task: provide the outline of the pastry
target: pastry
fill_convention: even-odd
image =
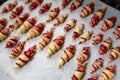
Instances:
[[[45,23],[40,23],[36,25],[31,28],[28,32],[26,38],[26,40],[29,40],[37,36],[41,33],[42,33],[43,30],[45,26]]]
[[[7,19],[5,18],[1,18],[0,21],[0,30],[2,30],[7,23]]]
[[[84,24],[80,24],[80,25],[76,27],[72,35],[72,38],[75,39],[79,37],[83,32],[84,26]]]
[[[36,17],[31,17],[33,18],[30,18],[23,23],[20,27],[21,28],[18,28],[17,32],[19,33],[23,33],[27,32],[30,28],[32,28],[36,21]]]
[[[11,19],[16,17],[21,14],[23,10],[23,6],[19,6],[15,8],[11,11],[11,13],[9,17],[11,18]]]
[[[39,50],[42,50],[46,45],[47,47],[47,45],[50,41],[52,37],[54,30],[54,28],[50,28],[50,29],[42,34],[39,40],[39,45],[38,46]]]
[[[54,7],[56,8],[51,9],[49,13],[48,12],[48,17],[46,21],[46,22],[50,22],[51,21],[55,18],[56,18],[60,11],[59,7]]]
[[[6,43],[6,48],[10,48],[16,45],[18,41],[19,37],[18,39],[18,36],[11,36],[10,38]]]
[[[64,31],[67,32],[73,28],[74,26],[75,28],[76,22],[78,20],[74,19],[70,19],[72,20],[68,21],[64,27]]]
[[[113,33],[116,39],[120,39],[120,25],[119,26],[118,25],[116,29]]]
[[[24,49],[25,41],[23,41],[19,42],[14,48],[13,47],[9,56],[9,58],[13,59],[20,55],[21,54],[23,49]]]
[[[61,3],[62,9],[66,7],[72,0],[62,0],[62,5]]]
[[[82,36],[81,37],[81,38],[79,42],[79,44],[81,44],[85,42],[90,39],[93,33],[93,31],[86,31],[88,32],[84,32]]]
[[[20,55],[18,59],[15,63],[13,67],[16,69],[17,69],[22,67],[30,61],[34,55],[36,50],[36,45],[33,45],[33,46],[29,48],[29,49],[25,51]]]
[[[57,64],[58,68],[60,68],[73,57],[75,53],[75,45],[70,45],[64,49],[61,55],[60,59],[59,59]]]
[[[98,51],[100,55],[104,55],[111,47],[112,45],[112,41],[110,37],[107,37],[102,43],[100,46],[99,51]]]
[[[103,65],[103,59],[101,58],[97,58],[97,60],[96,58],[92,64],[91,68],[90,69],[90,73],[92,74],[102,67]]]
[[[65,36],[63,35],[59,35],[61,36],[58,36],[51,42],[47,51],[47,55],[46,53],[47,57],[49,57],[56,53],[62,46],[64,42]]]
[[[78,8],[79,8],[83,1],[84,0],[74,0],[71,5],[69,9],[70,11],[71,12]]]
[[[3,7],[1,12],[0,13],[5,13],[11,11],[17,4],[17,0],[16,0],[12,2],[7,4],[5,7]]]
[[[100,77],[96,74],[95,73],[92,77],[87,79],[88,80],[98,80],[98,77]]]
[[[109,66],[104,69],[103,70],[101,76],[102,80],[112,80],[112,78],[114,78],[116,70],[116,65],[112,65],[110,66]]]
[[[87,45],[86,47],[82,47],[84,48],[78,53],[76,60],[77,64],[80,65],[87,60],[88,60],[88,59],[90,55],[90,50],[88,49],[90,49]]]
[[[68,14],[64,13],[65,14],[61,14],[57,16],[55,20],[53,25],[55,26],[60,24],[64,23],[64,22],[68,16]]]
[[[103,23],[101,28],[99,28],[103,31],[106,31],[114,26],[114,25],[116,21],[116,17],[114,16],[113,16],[109,18],[104,21],[104,23]]]
[[[26,13],[24,13],[19,16],[14,20],[13,25],[12,23],[9,27],[15,28],[15,29],[21,26],[28,17],[29,15],[27,11]]]
[[[106,6],[102,6],[102,7],[95,11],[94,14],[91,19],[90,24],[91,27],[95,27],[100,21],[104,15],[107,7]]]
[[[51,2],[47,3],[46,3],[42,5],[38,12],[40,14],[42,14],[49,10],[52,4]]]
[[[43,0],[32,0],[29,6],[29,9],[32,10],[36,8],[37,6],[42,4]]]
[[[80,17],[82,18],[86,17],[92,13],[94,9],[94,4],[95,3],[91,2],[90,3],[85,5],[82,9],[80,13]]]
[[[103,40],[103,34],[101,33],[96,34],[98,35],[93,36],[92,44],[95,45],[99,43]]]
[[[116,47],[111,49],[110,52],[108,60],[108,62],[111,62],[119,58],[120,56],[120,46],[118,46]]]
[[[33,0],[24,0],[22,1],[26,4],[32,1]]]
[[[10,28],[5,28],[1,30],[0,33],[0,42],[6,39],[10,33]]]
[[[85,68],[87,64],[86,63],[82,63],[84,64],[79,65],[75,71],[74,72],[72,78],[71,76],[71,80],[82,80],[82,79],[85,74]]]

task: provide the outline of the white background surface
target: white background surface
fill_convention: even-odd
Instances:
[[[80,37],[78,39],[74,40],[72,40],[71,36],[74,29],[73,29],[66,33],[65,37],[65,42],[62,49],[60,50],[54,55],[52,57],[48,59],[46,56],[46,51],[48,48],[48,46],[43,49],[43,51],[41,51],[37,50],[35,55],[33,59],[26,65],[22,68],[17,70],[13,69],[13,65],[17,59],[17,58],[13,60],[10,60],[8,56],[9,56],[11,49],[6,49],[5,47],[5,43],[8,39],[8,37],[5,41],[1,42],[0,43],[0,80],[70,80],[72,75],[73,75],[74,70],[77,68],[77,64],[75,62],[76,56],[81,49],[85,46],[90,46],[91,48],[90,58],[89,58],[87,67],[86,68],[86,73],[83,79],[83,80],[87,80],[88,77],[91,77],[90,71],[90,67],[93,62],[96,58],[102,57],[104,60],[103,68],[99,69],[96,73],[101,75],[101,73],[102,69],[110,65],[115,64],[117,65],[116,74],[116,75],[113,80],[119,80],[120,72],[120,66],[119,68],[120,63],[119,61],[120,59],[118,59],[108,64],[108,58],[110,51],[109,51],[104,55],[99,55],[98,50],[100,44],[98,45],[93,46],[91,43],[92,39],[80,45],[78,45],[78,44]],[[102,25],[103,21],[109,17],[113,16],[117,16],[117,21],[114,27],[114,28],[111,29],[105,32],[103,32],[104,36],[103,40],[107,38],[107,37],[111,37],[113,41],[113,43],[112,47],[116,47],[116,46],[120,45],[120,40],[116,40],[113,34],[112,33],[119,24],[120,22],[120,12],[110,7],[108,7],[104,17],[102,21],[94,28],[89,27],[89,22],[93,14],[83,19],[82,20],[79,16],[81,8],[82,10],[82,6],[83,6],[92,1],[95,3],[95,10],[96,10],[104,4],[96,0],[84,0],[84,1],[81,7],[80,7],[76,10],[71,13],[70,13],[68,9],[71,6],[69,5],[64,9],[62,9],[60,10],[60,14],[65,12],[69,13],[69,15],[65,22],[62,24],[58,26],[56,26],[56,28],[52,39],[53,39],[57,36],[63,34],[65,34],[63,30],[64,26],[66,22],[73,18],[77,19],[77,27],[80,23],[84,23],[85,25],[85,27],[84,32],[89,30],[93,30],[94,32],[93,36],[94,35],[99,34],[97,33],[100,32],[101,23]],[[75,44],[76,46],[76,53],[74,57],[60,69],[58,69],[56,65],[61,53],[64,48],[70,45],[71,44]],[[38,19],[36,24],[40,22],[44,22],[47,18],[48,14],[48,12],[45,13],[40,15],[38,14],[38,10],[40,7],[40,6],[35,9],[36,10],[30,11],[29,11],[28,6],[30,4],[24,4],[22,0],[19,0],[17,6],[22,5],[24,6],[24,8],[23,12],[27,11],[31,13],[29,18],[33,16],[37,16]],[[39,39],[40,36],[37,37],[26,42],[25,46],[24,50],[28,49],[30,47],[35,44],[38,45]],[[61,7],[61,0],[44,0],[43,4],[44,3],[47,2],[51,2],[53,3],[51,9],[52,9],[57,6]],[[10,36],[15,35],[19,35],[20,39],[20,41],[23,40],[25,40],[26,33],[21,35],[17,34],[15,29],[10,35]],[[53,21],[49,22],[51,23],[46,23],[46,26],[43,32],[44,32],[50,28],[53,24]],[[5,17],[5,18],[9,18],[10,13],[9,12],[1,15],[0,14],[0,18]],[[7,27],[11,24],[13,23],[14,19],[9,19],[8,24],[5,26]],[[0,5],[0,9],[4,6],[9,2],[13,0],[10,0],[6,2],[1,6]],[[101,80],[100,76],[99,79],[100,80]]]

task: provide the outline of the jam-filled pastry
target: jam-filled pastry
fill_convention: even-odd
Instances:
[[[47,55],[46,53],[47,57],[50,57],[58,51],[62,46],[64,42],[65,36],[66,35],[60,35],[58,36],[51,42],[47,51]]]
[[[13,67],[16,69],[17,69],[22,67],[30,61],[34,55],[36,50],[36,45],[33,45],[33,46],[29,48],[29,49],[25,51],[20,55],[18,59],[15,63]]]
[[[75,19],[70,19],[72,20],[68,21],[64,27],[64,31],[67,32],[73,28],[75,27],[76,23],[77,20]]]
[[[24,13],[19,16],[14,20],[13,24],[12,24],[8,27],[11,27],[15,29],[21,26],[28,17],[29,16],[28,12],[26,12]]]
[[[90,55],[90,49],[87,45],[86,47],[82,47],[84,48],[78,53],[76,60],[76,62],[79,66],[80,65],[87,60],[88,60],[88,59]]]
[[[4,28],[4,27],[7,23],[7,19],[5,18],[1,18],[0,21],[0,30]]]
[[[47,22],[49,22],[56,18],[60,11],[59,7],[54,7],[56,8],[51,9],[49,13],[48,12],[48,17],[46,21]]]
[[[61,5],[63,10],[72,0],[62,0],[62,4]]]
[[[111,79],[115,77],[116,67],[116,65],[112,65],[110,66],[109,66],[104,69],[103,70],[101,76],[102,80],[113,80]]]
[[[88,80],[98,80],[98,77],[100,77],[96,74],[95,73],[92,77],[87,79]]]
[[[110,52],[108,60],[108,62],[111,62],[119,58],[120,56],[120,46],[118,46],[116,47],[111,49]]]
[[[103,34],[101,33],[96,34],[98,35],[93,36],[92,44],[95,45],[99,43],[103,40]]]
[[[47,3],[46,3],[42,5],[38,12],[40,14],[42,14],[49,10],[52,4],[51,2]]]
[[[43,0],[32,0],[32,1],[29,6],[29,9],[32,10],[36,8],[37,6],[42,4]]]
[[[39,41],[38,49],[41,50],[43,50],[44,47],[48,45],[52,37],[54,30],[54,28],[50,28],[50,29],[43,33],[40,38]]]
[[[85,42],[90,39],[93,33],[93,31],[86,31],[88,32],[84,32],[82,36],[81,37],[81,38],[79,42],[79,44],[81,44]]]
[[[13,47],[9,56],[10,59],[14,59],[15,58],[21,54],[24,48],[24,46],[26,42],[24,41],[19,42],[14,48]]]
[[[99,50],[98,51],[100,55],[104,55],[111,47],[112,45],[112,41],[110,37],[107,37],[102,43],[100,46]]]
[[[83,1],[84,0],[74,0],[71,5],[69,9],[70,11],[71,12],[78,8],[79,8]]]
[[[80,65],[79,65],[75,71],[74,72],[72,78],[71,76],[71,80],[82,80],[82,79],[85,74],[86,65],[88,64],[84,63]]]
[[[94,14],[91,19],[90,24],[91,27],[95,27],[100,21],[104,15],[107,7],[106,6],[102,6],[102,7],[95,11]]]
[[[103,59],[102,58],[99,58],[95,59],[95,60],[92,65],[90,69],[90,73],[92,74],[102,67],[103,65]]]
[[[24,0],[22,1],[26,4],[32,1],[33,0]]]
[[[17,4],[17,0],[16,0],[12,2],[7,4],[5,7],[3,7],[1,12],[0,13],[5,13],[11,11]]]
[[[104,21],[104,23],[103,23],[101,28],[100,28],[102,31],[106,31],[114,26],[114,25],[116,21],[116,16],[113,16],[109,18]]]
[[[75,52],[76,48],[75,50],[75,45],[70,45],[64,49],[61,55],[60,59],[59,59],[57,64],[58,68],[60,68],[67,62],[74,56]]]
[[[83,32],[84,26],[84,24],[80,24],[80,25],[76,27],[72,35],[72,38],[75,39],[79,37]]]
[[[82,9],[80,13],[80,17],[82,18],[86,17],[92,13],[94,9],[94,4],[95,3],[91,2],[90,3],[85,5]]]
[[[116,29],[113,33],[116,39],[120,39],[120,25],[119,26],[118,25]]]
[[[62,14],[61,14],[57,16],[55,20],[53,25],[55,26],[60,24],[64,23],[64,22],[68,16],[68,14],[66,13]]]
[[[45,23],[42,23],[42,22],[34,26],[29,30],[27,34],[26,39],[29,40],[39,35],[43,30],[45,26]]]
[[[6,43],[6,48],[10,48],[16,45],[18,41],[19,37],[18,39],[18,36],[11,36],[10,38]]]
[[[6,39],[10,33],[11,32],[10,28],[5,28],[1,30],[0,33],[0,42]]]
[[[15,8],[11,11],[10,17],[9,15],[10,18],[14,18],[21,14],[23,10],[23,6],[19,6]]]
[[[18,28],[17,32],[19,33],[23,33],[27,32],[30,28],[32,28],[36,21],[36,17],[31,17],[33,18],[30,18],[23,23],[20,27],[21,28]]]

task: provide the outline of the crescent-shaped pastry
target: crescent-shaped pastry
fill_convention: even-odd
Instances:
[[[82,80],[82,79],[85,74],[85,69],[87,64],[86,63],[82,63],[84,64],[79,65],[75,71],[74,72],[72,78],[71,76],[71,80]]]
[[[95,3],[91,2],[90,3],[85,5],[82,9],[80,13],[80,17],[82,18],[86,17],[92,13],[94,8],[94,4]]]
[[[103,34],[101,33],[96,34],[98,35],[93,36],[92,44],[95,45],[100,43],[103,39]]]
[[[65,14],[61,14],[57,16],[55,20],[53,25],[56,26],[60,24],[64,23],[64,22],[68,16],[68,14],[64,13]]]
[[[84,26],[84,24],[80,24],[80,25],[76,27],[72,35],[72,38],[75,39],[79,37],[83,32]]]
[[[11,19],[16,17],[21,14],[23,10],[23,6],[19,6],[15,8],[11,11],[11,13],[9,17],[11,18]]]
[[[15,63],[13,67],[16,69],[17,69],[22,67],[30,61],[34,55],[36,50],[36,45],[33,45],[33,46],[29,48],[29,49],[25,51],[20,55],[18,59]]]
[[[93,31],[86,31],[88,32],[84,32],[82,36],[81,37],[81,38],[79,42],[79,44],[81,44],[85,42],[90,39],[93,33]]]
[[[1,18],[0,21],[0,30],[2,30],[7,23],[7,19],[5,18]]]
[[[79,66],[80,65],[87,60],[88,60],[88,59],[90,55],[90,50],[88,49],[91,49],[87,46],[85,47],[82,48],[82,49],[78,54],[76,58],[76,62]]]
[[[21,26],[28,17],[29,15],[27,11],[26,13],[24,13],[19,16],[14,20],[13,24],[12,24],[8,27],[11,27],[15,29],[16,29]]]
[[[118,26],[117,27],[113,33],[116,39],[120,39],[120,25]]]
[[[100,77],[96,74],[95,73],[92,77],[87,79],[88,80],[98,80],[98,77]]]
[[[50,22],[51,21],[55,18],[56,18],[60,11],[59,7],[54,7],[56,8],[51,9],[49,13],[48,12],[48,17],[46,21],[46,22]]]
[[[100,47],[98,51],[100,55],[104,55],[111,47],[112,45],[112,41],[110,37],[107,37],[100,46]]]
[[[58,68],[60,68],[67,62],[74,56],[75,52],[76,48],[75,50],[75,45],[70,45],[64,49],[61,55],[60,59],[59,59],[57,64]]]
[[[6,43],[6,48],[10,48],[16,45],[18,41],[19,37],[18,39],[18,36],[11,36],[10,38]]]
[[[40,14],[42,14],[49,10],[52,4],[51,2],[47,3],[46,3],[42,5],[38,12]]]
[[[111,28],[112,28],[116,21],[116,16],[113,16],[109,18],[104,21],[104,23],[103,23],[101,28],[99,28],[103,31],[106,31]]]
[[[9,56],[10,59],[14,59],[15,58],[21,54],[24,48],[24,46],[26,42],[27,41],[23,41],[19,42],[14,48],[13,47]]]
[[[22,1],[26,4],[32,1],[33,0],[24,0]]]
[[[45,26],[45,23],[42,23],[42,22],[32,27],[28,32],[26,38],[26,40],[29,40],[37,36],[41,33],[42,33],[43,30]]]
[[[52,37],[54,30],[54,28],[51,28],[51,29],[47,31],[42,34],[39,40],[39,45],[38,46],[39,50],[43,50],[44,47],[48,45]]]
[[[68,21],[64,27],[64,31],[67,32],[73,28],[75,27],[76,23],[77,20],[75,19],[70,19],[72,20]]]
[[[47,55],[46,53],[47,57],[50,57],[58,51],[62,46],[64,42],[65,36],[63,35],[59,35],[61,36],[58,36],[51,42],[47,51]]]
[[[106,6],[102,6],[102,7],[95,11],[90,21],[90,25],[91,27],[95,27],[97,25],[104,15],[107,7]]]
[[[5,13],[11,11],[17,4],[17,0],[12,1],[14,2],[9,3],[4,7],[3,7],[1,12],[0,13]]]
[[[112,78],[114,78],[116,70],[116,65],[112,65],[110,66],[109,66],[104,69],[103,70],[101,76],[102,80],[112,80]]]
[[[90,73],[92,74],[102,67],[103,65],[103,59],[101,58],[97,58],[97,60],[96,58],[92,64],[91,68],[90,69]]]
[[[19,33],[23,33],[27,32],[30,28],[32,28],[36,21],[36,17],[31,17],[33,18],[30,18],[23,23],[20,27],[21,28],[18,28],[17,32]]]
[[[118,46],[116,47],[111,49],[110,52],[108,60],[109,63],[119,58],[120,56],[120,46]]]
[[[79,8],[83,1],[84,0],[74,0],[71,5],[69,9],[70,11],[71,12],[78,8]]]
[[[63,10],[72,0],[62,0],[62,4],[61,5]]]

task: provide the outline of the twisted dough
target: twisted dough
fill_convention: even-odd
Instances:
[[[62,0],[62,5],[61,3],[62,9],[66,7],[72,0]]]
[[[7,23],[7,19],[5,18],[1,18],[0,21],[0,30],[4,29],[3,28]]]
[[[33,0],[24,0],[22,1],[26,4],[32,1]]]
[[[116,39],[120,39],[120,25],[119,26],[118,25],[116,29],[113,33]]]
[[[96,74],[95,73],[92,77],[87,79],[88,80],[98,80],[98,77],[100,77]]]
[[[93,36],[92,44],[95,45],[101,42],[103,38],[103,34],[101,33],[96,34],[98,35]]]

